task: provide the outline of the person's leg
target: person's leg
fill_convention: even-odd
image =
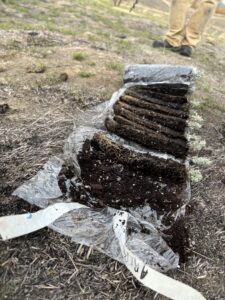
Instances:
[[[182,41],[182,45],[184,45],[194,47],[198,44],[201,39],[202,33],[203,33],[208,22],[212,16],[214,12],[219,1],[220,0],[200,0],[197,8],[195,12],[191,17],[186,27],[185,36],[184,40]]]
[[[185,29],[187,14],[189,9],[192,5],[193,4],[193,0],[172,0],[170,12],[169,29],[165,37],[165,39],[170,45],[174,47],[178,47],[181,46],[184,38]]]

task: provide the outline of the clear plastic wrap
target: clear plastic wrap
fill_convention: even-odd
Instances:
[[[81,151],[83,144],[86,139],[91,139],[96,132],[104,131],[117,143],[138,153],[150,153],[161,158],[166,160],[169,158],[179,162],[179,160],[172,156],[153,151],[112,134],[107,133],[105,128],[104,123],[106,117],[113,114],[112,106],[129,87],[137,85],[166,84],[184,88],[188,90],[192,89],[196,71],[191,67],[180,66],[148,65],[135,65],[127,68],[124,77],[125,84],[120,90],[113,94],[111,99],[85,112],[79,116],[79,120],[76,127],[68,138],[65,144],[63,153],[61,157],[51,157],[40,172],[30,180],[26,182],[13,193],[26,201],[39,207],[44,208],[52,204],[60,202],[72,202],[69,194],[63,196],[58,184],[58,176],[64,161],[72,160],[75,166],[76,171],[76,175],[73,179],[74,184],[76,184],[76,176],[80,176],[80,167],[77,158],[78,153]],[[165,227],[162,222],[161,218],[148,206],[124,212],[109,207],[104,209],[82,208],[66,213],[53,223],[49,227],[58,232],[71,237],[75,242],[90,246],[123,263],[126,264],[121,248],[120,241],[116,235],[114,217],[124,213],[127,215],[127,222],[121,225],[125,234],[125,243],[130,252],[147,265],[162,272],[172,269],[177,268],[179,261],[179,256],[173,252],[162,238]],[[185,209],[185,204],[190,200],[190,191],[189,182],[185,182],[183,190],[183,204],[174,215],[175,219],[181,215]],[[147,234],[143,231],[143,227],[147,230]],[[187,161],[185,166],[189,167]]]
[[[156,85],[163,84],[172,86],[176,86],[179,88],[185,87],[185,86],[189,89],[193,88],[195,81],[195,77],[197,73],[196,69],[190,66],[170,65],[151,65],[151,68],[149,68],[149,65],[130,65],[125,70],[124,79],[124,83],[138,83],[142,82],[147,84],[150,82],[151,85],[158,84]]]

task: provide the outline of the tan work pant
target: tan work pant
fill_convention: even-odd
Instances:
[[[170,17],[170,25],[169,30],[165,38],[173,47],[178,47],[182,45],[188,45],[194,47],[198,44],[201,39],[202,34],[208,22],[212,16],[215,10],[217,5],[221,0],[172,0],[171,6]],[[187,16],[189,9],[194,6],[195,11],[187,23]]]

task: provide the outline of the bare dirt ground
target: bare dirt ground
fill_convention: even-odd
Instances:
[[[192,59],[182,57],[174,53],[152,49],[151,44],[154,39],[159,37],[166,31],[168,14],[166,2],[149,1],[150,6],[139,5],[133,12],[129,13],[130,1],[126,1],[118,8],[114,8],[110,0],[89,1],[85,0],[42,0],[6,0],[0,2],[0,104],[7,103],[10,109],[0,115],[0,215],[7,215],[24,212],[32,208],[22,200],[10,196],[13,190],[36,173],[51,155],[60,153],[65,140],[76,122],[76,117],[81,110],[109,99],[111,94],[122,85],[122,74],[124,65],[134,63],[163,63],[195,65],[201,73],[194,96],[198,112],[204,118],[203,127],[197,131],[206,142],[206,147],[194,155],[207,156],[213,163],[209,166],[199,166],[203,175],[203,180],[192,185],[192,200],[193,210],[187,221],[190,231],[191,256],[188,262],[169,275],[193,286],[202,292],[207,299],[225,299],[224,271],[225,243],[224,233],[225,227],[224,207],[225,201],[225,50],[224,16],[215,16],[202,42]],[[69,239],[45,228],[36,233],[0,244],[0,299],[166,299],[140,285],[122,265],[94,251],[90,252],[87,248],[73,243]]]

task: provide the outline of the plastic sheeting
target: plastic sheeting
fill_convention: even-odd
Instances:
[[[113,231],[119,247],[112,248],[114,241],[109,241],[110,249],[110,253],[113,251],[119,255],[118,261],[122,256],[122,260],[133,275],[144,285],[165,296],[175,300],[205,300],[205,298],[197,291],[189,286],[171,278],[153,269],[149,265],[154,263],[155,258],[158,254],[149,252],[149,247],[145,253],[144,250],[143,238],[141,238],[139,247],[142,247],[142,253],[149,257],[146,265],[146,260],[142,260],[137,254],[137,245],[129,244],[127,236],[127,228],[130,217],[127,212],[117,211],[112,211],[110,215]],[[77,212],[79,217],[75,216],[71,216],[71,228],[73,228],[76,221],[80,222],[80,214],[81,210],[85,210],[90,211],[90,209],[78,203],[57,203],[35,213],[31,213],[12,216],[0,217],[0,234],[4,240],[12,238],[35,231],[49,225],[62,216],[70,211]],[[157,244],[157,240],[153,240],[154,248]],[[100,241],[102,245],[106,245],[105,240]],[[109,221],[107,215],[106,224],[108,225]],[[78,232],[80,228],[80,224],[78,224]],[[110,234],[111,230],[106,232]],[[72,236],[75,233],[71,232]],[[95,221],[92,218],[91,221]],[[60,225],[56,227],[58,229]],[[96,226],[95,222],[93,225]],[[70,235],[69,230],[68,233]]]
[[[187,89],[192,89],[196,71],[192,67],[160,65],[137,65],[126,68],[124,78],[125,84],[120,90],[113,94],[111,100],[83,113],[79,118],[77,126],[66,141],[62,157],[53,157],[45,164],[44,169],[40,171],[30,180],[26,182],[13,193],[28,202],[36,205],[41,208],[45,208],[52,204],[62,202],[71,202],[69,194],[63,196],[58,184],[57,177],[60,171],[64,161],[72,160],[76,168],[76,177],[72,179],[73,184],[78,184],[76,179],[80,174],[80,167],[77,160],[77,155],[82,148],[84,142],[87,138],[91,139],[96,132],[101,131],[105,131],[104,122],[106,117],[112,114],[112,106],[124,92],[128,88],[135,85],[168,84],[177,87],[187,87]],[[125,214],[124,212],[109,208],[102,209],[80,208],[66,213],[48,226],[58,232],[71,237],[75,242],[90,246],[123,263],[126,264],[126,260],[122,252],[120,242],[116,235],[115,227],[113,222],[115,215]],[[137,259],[142,261],[146,265],[156,270],[163,272],[178,267],[179,259],[178,255],[173,252],[162,238],[165,227],[162,223],[161,219],[157,215],[150,207],[145,207],[141,209],[131,210],[127,213],[127,222],[124,222],[125,242],[126,247]],[[167,155],[155,152],[110,134],[111,138],[126,147],[138,152],[149,153],[167,159]],[[185,204],[190,198],[190,193],[189,182],[187,182],[184,191],[184,206],[179,208],[175,214],[177,218],[184,210]],[[143,233],[143,226],[148,230],[149,234]],[[67,182],[69,188],[70,182]],[[170,158],[175,159],[172,155]]]
[[[194,86],[196,71],[193,67],[186,66],[172,65],[151,65],[151,68],[149,68],[149,65],[131,65],[126,68],[124,76],[124,82],[126,83],[130,82],[137,83],[143,82],[148,84],[149,82],[151,85],[158,84],[156,85],[163,84],[181,88],[186,87],[189,89],[193,88]]]

